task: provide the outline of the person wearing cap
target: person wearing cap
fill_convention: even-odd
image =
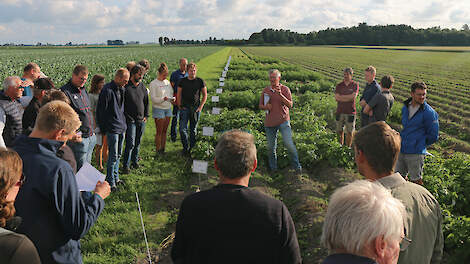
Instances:
[[[34,82],[33,93],[34,94],[33,98],[25,109],[22,120],[23,133],[28,136],[32,132],[40,106],[41,106],[42,99],[46,94],[50,90],[55,88],[54,84],[50,78],[39,78]]]
[[[19,100],[22,96],[24,88],[27,84],[21,80],[18,76],[8,76],[3,82],[3,91],[0,91],[0,147],[8,147],[12,146],[15,139],[18,135],[22,134],[22,118],[24,110]]]

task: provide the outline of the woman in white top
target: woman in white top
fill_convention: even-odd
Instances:
[[[162,154],[165,150],[167,129],[172,115],[172,111],[171,106],[175,103],[175,99],[173,96],[173,90],[169,81],[166,79],[169,73],[167,65],[165,63],[161,63],[158,71],[157,78],[150,83],[150,93],[152,104],[152,110],[154,121],[155,119],[156,131],[155,140],[156,154]]]

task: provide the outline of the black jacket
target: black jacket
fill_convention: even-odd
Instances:
[[[185,198],[181,206],[176,226],[175,238],[171,254],[174,263],[202,263],[206,264],[213,263],[267,263],[271,264],[280,263],[284,264],[301,263],[300,252],[293,221],[285,205],[280,201],[267,196],[255,190],[237,185],[221,184],[211,189],[193,194]]]
[[[64,142],[37,138],[33,138],[20,135],[14,143],[14,150],[18,152],[23,161],[23,172],[26,179],[17,196],[15,206],[18,216],[22,217],[23,221],[17,231],[28,236],[37,248],[42,263],[82,263],[79,239],[83,237],[94,224],[104,207],[104,201],[99,195],[95,194],[85,201],[81,198],[72,169],[67,162],[57,157],[57,152]]]
[[[70,99],[72,108],[74,109],[79,116],[80,120],[82,123],[80,129],[82,133],[82,137],[86,138],[90,136],[94,133],[93,129],[94,119],[88,94],[85,87],[78,88],[73,85],[70,79],[68,83],[61,87],[61,89],[68,97]]]
[[[118,87],[113,80],[105,85],[100,93],[97,106],[96,112],[97,122],[99,127],[102,133],[123,134],[127,128],[126,121],[124,114],[124,87]]]
[[[5,95],[3,91],[0,91],[0,106],[5,114],[6,117],[4,130],[2,135],[6,146],[11,147],[15,139],[18,135],[22,134],[23,129],[22,128],[22,118],[24,110],[21,104],[18,100],[11,100],[11,98]]]
[[[124,114],[127,122],[139,122],[143,121],[144,116],[146,119],[149,115],[148,110],[149,99],[148,96],[148,92],[143,83],[141,81],[137,87],[130,80],[125,87]]]
[[[22,122],[23,132],[25,135],[29,135],[32,131],[34,127],[37,116],[41,105],[40,104],[39,100],[35,97],[34,96],[24,111]]]

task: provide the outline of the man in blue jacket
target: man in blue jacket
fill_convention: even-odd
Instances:
[[[121,155],[124,136],[127,127],[124,112],[124,91],[125,93],[124,86],[129,82],[130,74],[128,70],[124,68],[119,68],[116,73],[114,80],[104,86],[99,96],[96,113],[98,125],[103,133],[105,133],[107,137],[109,154],[108,155],[106,180],[111,186],[111,191],[117,191],[117,186],[123,183],[119,178],[119,160]]]
[[[425,102],[427,85],[423,82],[416,82],[411,85],[411,98],[405,101],[402,110],[402,121],[403,129],[401,132],[401,151],[394,171],[399,172],[404,177],[408,176],[408,180],[421,185],[423,184],[422,177],[424,158],[427,152],[426,147],[437,141],[439,134],[439,128],[438,115],[434,109]]]
[[[57,156],[57,151],[75,132],[79,128],[81,123],[77,114],[67,103],[59,101],[53,101],[41,107],[33,130],[29,137],[21,134],[14,143],[14,150],[18,152],[23,161],[23,174],[26,180],[20,189],[15,204],[17,215],[22,217],[22,222],[17,231],[28,236],[37,248],[42,263],[82,263],[79,239],[85,236],[89,229],[93,226],[104,207],[104,199],[110,194],[110,186],[105,182],[97,182],[93,195],[85,201],[81,198],[74,174],[69,164]]]

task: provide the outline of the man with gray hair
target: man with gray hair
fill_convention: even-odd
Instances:
[[[358,131],[354,136],[353,143],[356,163],[359,171],[366,179],[378,182],[387,188],[391,190],[393,196],[403,202],[406,208],[407,213],[405,223],[406,234],[413,242],[408,249],[402,252],[398,263],[406,264],[407,263],[419,264],[440,263],[442,258],[444,242],[442,228],[442,213],[439,204],[432,194],[422,186],[405,180],[398,172],[394,173],[394,167],[399,155],[401,142],[399,133],[394,130],[383,121],[373,123]]]
[[[323,226],[321,241],[329,250],[331,254],[321,263],[326,264],[366,264],[379,263],[396,264],[401,250],[406,248],[410,242],[404,235],[404,222],[406,215],[404,204],[391,195],[390,191],[379,184],[364,180],[359,180],[338,189],[331,195]]]
[[[287,263],[292,264],[301,263],[300,253],[294,225],[288,210],[281,201],[274,199],[248,187],[251,174],[257,167],[256,149],[253,135],[237,130],[233,130],[224,133],[219,140],[215,150],[215,159],[214,164],[220,179],[220,184],[211,189],[195,193],[186,197],[182,203],[176,226],[175,238],[171,254],[174,263],[202,263],[206,264],[215,263]]]
[[[351,147],[352,137],[355,129],[356,113],[356,99],[359,89],[359,84],[352,80],[353,72],[352,68],[347,67],[343,71],[343,81],[336,86],[335,95],[335,100],[337,101],[336,120],[336,129],[339,139],[340,144],[344,145],[344,128],[346,128],[346,145]]]
[[[269,76],[271,85],[264,88],[261,94],[259,102],[259,108],[266,111],[266,114],[264,124],[267,140],[268,156],[269,168],[273,171],[277,171],[277,157],[276,153],[277,143],[277,133],[280,129],[284,144],[290,154],[291,164],[297,173],[301,173],[302,169],[298,156],[297,150],[293,141],[290,123],[289,109],[293,107],[293,103],[290,90],[287,86],[280,84],[281,74],[278,69],[271,69],[269,72]]]
[[[21,98],[24,90],[24,85],[27,85],[17,76],[8,76],[3,82],[3,91],[0,91],[0,147],[11,147],[15,139],[18,135],[22,134],[22,118],[24,110],[21,104],[18,99]]]

